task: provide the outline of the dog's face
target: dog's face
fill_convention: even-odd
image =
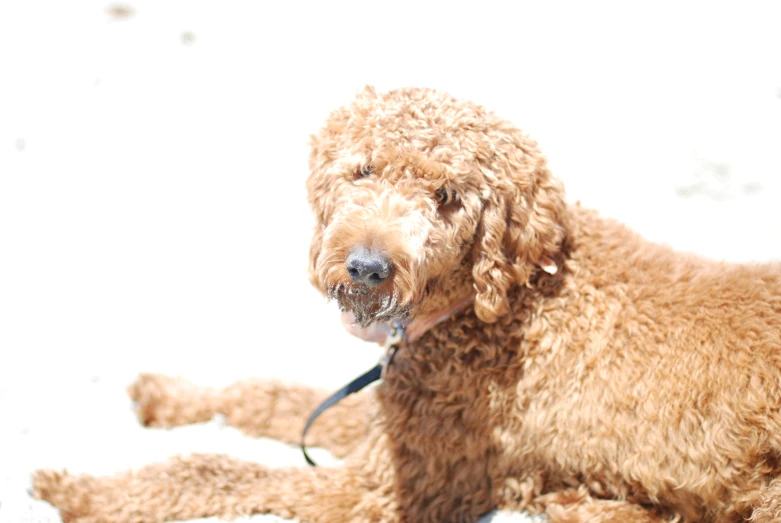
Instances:
[[[525,282],[539,259],[557,251],[563,234],[560,222],[563,205],[561,188],[552,180],[535,145],[516,129],[478,106],[432,90],[406,89],[379,95],[368,87],[352,104],[333,113],[318,136],[313,137],[308,188],[309,200],[318,221],[311,247],[310,276],[314,285],[350,312],[361,325],[403,318],[470,294],[475,296],[475,310],[483,321],[493,321],[507,310],[506,293],[511,285]]]

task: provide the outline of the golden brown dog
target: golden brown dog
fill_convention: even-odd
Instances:
[[[273,513],[310,522],[472,522],[495,506],[546,512],[552,521],[781,521],[781,266],[715,263],[649,243],[614,221],[565,202],[562,187],[551,175],[536,144],[509,123],[474,104],[428,89],[403,89],[380,95],[368,87],[351,105],[334,112],[313,142],[308,189],[317,224],[311,246],[311,280],[351,316],[355,333],[379,341],[388,322],[404,321],[408,332],[379,387],[344,400],[315,424],[309,441],[347,458],[344,467],[272,469],[219,456],[190,456],[106,479],[42,471],[35,476],[35,494],[59,507],[65,520],[83,522],[148,522],[208,516]],[[146,425],[170,426],[210,419],[217,411],[246,432],[296,443],[307,415],[325,396],[319,391],[260,381],[241,383],[223,390],[204,390],[177,380],[148,374],[130,388]]]

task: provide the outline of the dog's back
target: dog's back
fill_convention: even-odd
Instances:
[[[649,243],[619,224],[571,206],[571,256],[565,267],[560,290],[552,297],[538,301],[522,342],[525,364],[517,385],[517,398],[505,433],[512,433],[519,447],[504,450],[525,470],[548,470],[547,483],[586,484],[594,494],[628,499],[642,504],[661,503],[695,520],[750,517],[753,507],[759,506],[781,470],[781,306],[781,264],[740,265],[712,262]]]

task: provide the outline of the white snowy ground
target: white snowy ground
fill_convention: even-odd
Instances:
[[[42,467],[106,474],[185,452],[223,452],[273,465],[303,464],[299,450],[266,440],[251,440],[216,422],[168,431],[144,430],[136,422],[123,389],[139,371],[166,372],[213,385],[251,376],[281,378],[336,388],[375,362],[377,350],[342,333],[334,311],[307,285],[305,274],[310,218],[305,202],[307,140],[330,110],[348,101],[367,82],[382,89],[410,85],[438,87],[480,102],[529,131],[539,141],[574,199],[627,222],[650,238],[716,258],[758,260],[781,258],[781,38],[773,3],[646,4],[524,4],[388,3],[221,2],[129,0],[125,3],[4,0],[0,4],[0,522],[59,522],[51,506],[28,498],[29,473]],[[492,521],[526,521],[523,515],[503,514]]]

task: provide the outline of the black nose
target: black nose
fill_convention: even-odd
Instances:
[[[369,250],[360,244],[350,252],[346,260],[346,266],[348,273],[353,281],[370,286],[375,286],[381,283],[388,278],[392,270],[392,266],[389,260],[382,254],[376,251]]]

